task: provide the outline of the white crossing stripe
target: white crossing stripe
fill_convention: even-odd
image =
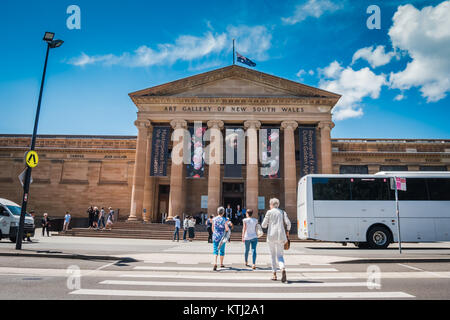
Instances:
[[[100,284],[111,285],[145,286],[167,286],[174,287],[178,286],[185,287],[215,287],[213,288],[221,287],[244,288],[277,288],[281,287],[285,288],[296,287],[367,287],[367,282],[305,282],[284,284],[279,282],[268,283],[240,282],[242,283],[212,282],[178,282],[156,281],[138,281],[116,280],[107,280],[100,282]],[[372,285],[379,286],[376,283]]]
[[[136,273],[132,274],[122,274],[118,277],[125,278],[159,278],[182,279],[195,279],[212,280],[216,280],[219,278],[222,280],[265,280],[269,279],[270,275],[259,276],[261,275],[254,275],[250,273],[241,274],[235,273],[220,273],[220,277],[216,274],[205,274],[201,275],[185,274],[175,274],[171,273],[163,274],[151,274]],[[350,275],[342,275],[336,273],[318,276],[312,276],[306,277],[301,274],[288,273],[288,279],[298,279],[302,280],[311,279],[319,280],[332,279],[356,279],[358,278]]]
[[[212,268],[204,267],[171,267],[149,266],[137,266],[133,268],[136,270],[160,271],[211,271],[212,273]],[[286,271],[291,272],[337,272],[338,270],[334,268],[286,268]],[[254,270],[248,269],[239,269],[240,270],[247,270],[250,272],[267,272],[272,271],[269,269],[263,269],[265,270],[259,269]],[[224,268],[219,268],[220,272],[228,271],[232,271],[236,272],[238,270],[234,269]]]
[[[290,293],[284,292],[281,294],[276,292],[272,293],[258,292],[203,292],[181,291],[154,291],[132,290],[91,289],[79,289],[71,292],[68,294],[80,295],[122,296],[170,298],[182,298],[191,299],[195,298],[208,299],[216,298],[225,299],[369,299],[392,298],[396,299],[401,298],[415,298],[411,295],[403,292],[382,292],[378,291],[358,292],[302,292]]]

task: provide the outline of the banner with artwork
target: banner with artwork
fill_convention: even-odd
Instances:
[[[186,168],[186,178],[204,178],[204,157],[205,147],[204,143],[203,136],[206,131],[206,127],[197,126],[195,127],[189,127],[189,132],[191,136],[191,151],[190,162]]]
[[[170,127],[163,127],[155,126],[153,130],[152,141],[152,152],[150,168],[150,176],[167,176],[168,151],[168,147],[170,140]]]
[[[308,174],[314,174],[318,172],[317,164],[316,147],[316,127],[299,127],[300,147],[300,177],[304,176]]]
[[[245,164],[245,133],[242,128],[232,127],[227,127],[225,133],[225,154],[224,173],[224,177],[231,178],[242,178],[242,165]]]
[[[261,166],[260,170],[262,178],[268,178],[272,179],[281,177],[280,172],[280,158],[279,154],[280,148],[280,128],[264,128],[259,131],[260,138]]]

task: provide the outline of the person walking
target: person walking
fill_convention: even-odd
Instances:
[[[208,235],[208,243],[212,243],[212,237],[213,233],[212,232],[212,228],[213,218],[214,218],[212,214],[206,222],[207,229]]]
[[[100,213],[99,209],[97,208],[99,207],[94,207],[94,209],[93,222],[92,227],[96,229],[98,226],[98,221]]]
[[[183,221],[183,241],[186,242],[187,240],[186,238],[188,230],[188,222],[190,217],[189,216],[185,216],[185,217]]]
[[[252,217],[253,213],[253,209],[248,209],[246,212],[246,217],[247,218],[243,219],[242,240],[245,245],[245,252],[244,256],[245,260],[245,266],[249,267],[248,260],[249,250],[250,252],[250,245],[252,249],[252,269],[255,270],[256,268],[256,255],[257,257],[256,249],[258,241],[256,230],[256,226],[258,223],[257,219]]]
[[[91,229],[93,225],[94,215],[94,208],[91,206],[90,206],[87,211],[88,217],[88,228]]]
[[[112,226],[114,221],[114,211],[111,206],[110,208],[109,206],[109,213],[108,213],[106,225],[105,229],[112,230]]]
[[[42,232],[42,236],[44,237],[46,231],[48,237],[50,236],[49,234],[50,220],[47,213],[44,213],[42,220],[41,218]]]
[[[217,260],[220,255],[220,267],[224,269],[224,260],[226,241],[222,241],[223,237],[224,237],[225,233],[229,231],[229,221],[225,216],[224,218],[225,210],[223,207],[219,207],[217,210],[218,217],[217,215],[212,221],[213,243],[213,248],[214,262],[213,271],[217,271]],[[219,244],[221,245],[219,249]]]
[[[30,214],[34,221],[35,217],[35,212],[36,211],[32,210],[31,209]],[[28,242],[32,242],[32,241],[29,235],[27,233],[26,237]]]
[[[189,243],[190,241],[191,243],[195,236],[195,227],[196,221],[194,217],[192,215],[188,221],[188,229]]]
[[[179,216],[175,216],[173,219],[173,220],[175,223],[175,228],[173,236],[173,240],[171,241],[175,241],[176,238],[177,242],[179,242],[179,238],[180,222]]]
[[[286,212],[280,209],[279,208],[279,200],[276,198],[272,198],[269,203],[270,207],[265,216],[262,225],[263,228],[268,228],[267,233],[267,240],[272,260],[272,267],[273,275],[272,280],[277,280],[276,270],[277,272],[277,262],[282,274],[282,280],[283,284],[287,281],[286,276],[286,271],[284,257],[283,258],[284,245],[288,240],[291,224]]]
[[[69,211],[66,211],[65,218],[64,216],[63,232],[67,232],[68,230],[71,219],[71,215],[70,215]]]

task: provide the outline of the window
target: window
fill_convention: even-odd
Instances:
[[[427,180],[428,188],[430,196],[430,200],[450,201],[450,179],[448,178],[429,178],[425,180]],[[408,183],[407,181],[407,185],[408,187]]]
[[[420,166],[419,170],[422,171],[447,171],[447,167],[445,166]]]
[[[390,194],[389,189],[390,185],[389,180],[385,178],[384,179],[366,178],[368,179],[353,178],[355,179],[350,179],[351,183],[351,196],[352,200],[390,200]]]
[[[368,166],[366,165],[341,165],[340,168],[340,174],[368,174]]]
[[[422,200],[428,200],[428,192],[427,188],[426,179],[422,178],[406,178],[406,191],[398,191],[398,194],[399,200],[413,201]]]
[[[408,171],[408,166],[404,165],[381,165],[380,167],[380,171]]]
[[[350,200],[350,179],[336,178],[312,178],[313,190],[313,196],[314,200]]]

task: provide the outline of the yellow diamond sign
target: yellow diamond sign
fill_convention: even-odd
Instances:
[[[37,152],[33,151],[29,151],[26,155],[25,157],[26,163],[29,167],[33,168],[37,166],[39,160]]]

